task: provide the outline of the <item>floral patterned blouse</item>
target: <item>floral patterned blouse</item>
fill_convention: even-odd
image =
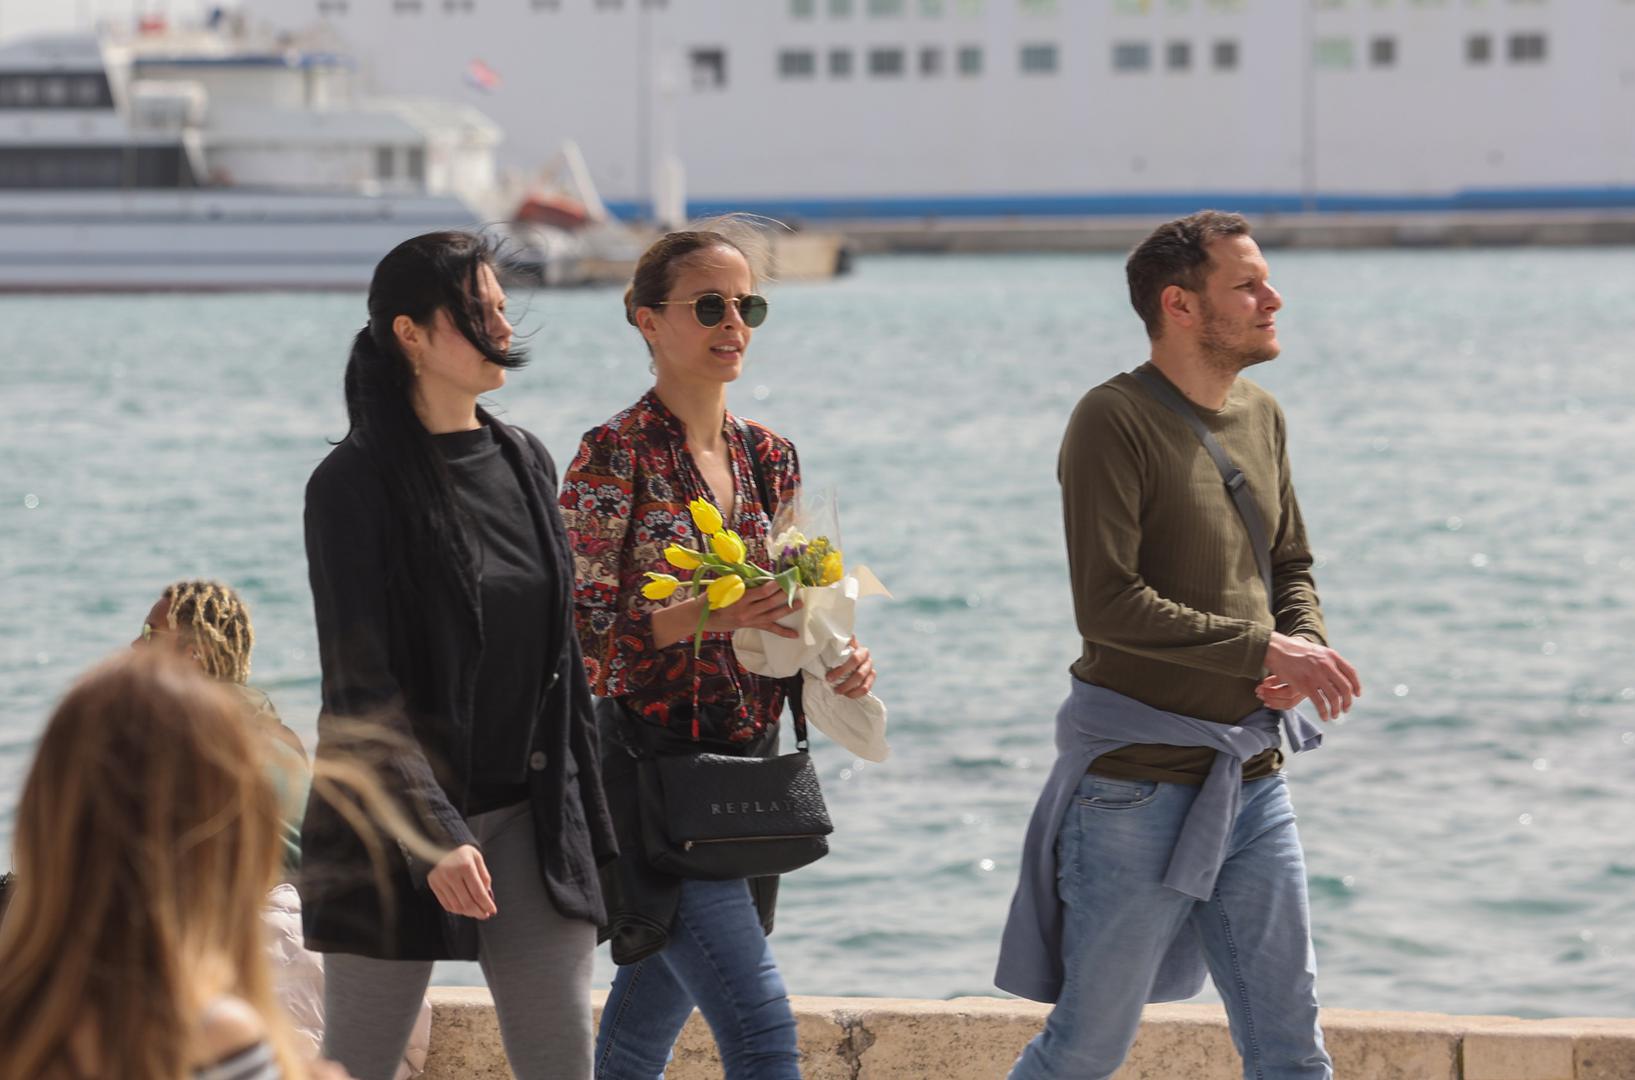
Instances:
[[[561,484],[560,502],[575,562],[575,613],[592,692],[618,698],[652,722],[680,733],[693,728],[695,692],[700,707],[699,737],[742,744],[755,741],[775,725],[785,702],[781,683],[751,674],[738,663],[728,633],[707,633],[696,661],[691,637],[661,649],[655,648],[650,615],[672,601],[651,601],[640,592],[648,571],[688,576],[665,561],[662,550],[673,542],[699,551],[704,545],[686,507],[692,499],[716,500],[687,447],[684,424],[652,392],[586,435]],[[766,566],[772,519],[781,505],[792,505],[801,481],[794,444],[754,421],[741,421],[727,413],[723,427],[736,494],[736,507],[728,526],[744,538],[753,561]],[[772,507],[762,506],[748,442],[752,440]]]

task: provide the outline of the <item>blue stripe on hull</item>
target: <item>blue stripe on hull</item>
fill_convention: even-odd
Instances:
[[[1312,210],[1322,213],[1370,213],[1539,210],[1635,209],[1635,187],[1557,187],[1553,188],[1469,189],[1444,195],[1373,195],[1334,193],[1317,195],[1310,203],[1297,193],[1263,192],[1212,192],[1088,195],[947,196],[903,196],[824,199],[755,197],[736,201],[713,199],[688,202],[689,215],[704,216],[735,211],[806,220],[1097,216],[1176,216],[1207,207],[1253,214],[1296,213]],[[646,216],[647,203],[634,200],[608,202],[610,211],[624,220]]]

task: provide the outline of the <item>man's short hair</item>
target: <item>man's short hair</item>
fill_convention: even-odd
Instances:
[[[1126,261],[1126,271],[1131,303],[1145,324],[1149,339],[1157,340],[1163,331],[1162,294],[1169,285],[1176,285],[1193,292],[1202,292],[1209,269],[1210,260],[1207,246],[1213,241],[1227,237],[1251,235],[1249,223],[1242,215],[1212,210],[1203,210],[1161,225],[1135,247]]]

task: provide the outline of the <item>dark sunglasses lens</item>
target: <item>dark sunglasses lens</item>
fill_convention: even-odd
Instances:
[[[741,317],[746,326],[753,328],[759,327],[766,319],[768,312],[768,302],[765,297],[755,294],[751,294],[740,298],[739,307]]]
[[[705,327],[714,327],[721,323],[726,314],[727,302],[725,298],[717,294],[707,294],[698,298],[694,304],[694,312],[699,323]]]

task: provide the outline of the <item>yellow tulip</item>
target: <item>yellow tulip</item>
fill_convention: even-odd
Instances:
[[[709,608],[713,610],[730,606],[738,601],[745,593],[745,584],[742,578],[735,574],[729,574],[711,582],[706,591]]]
[[[720,513],[714,505],[705,499],[694,499],[689,504],[689,508],[693,521],[703,535],[712,536],[722,530],[723,521]]]
[[[693,570],[701,565],[701,558],[696,552],[672,543],[664,549],[663,556],[669,564],[683,570]]]
[[[819,584],[825,586],[840,580],[844,574],[843,554],[839,551],[832,551],[823,558],[821,565],[821,575]]]
[[[648,600],[661,600],[669,598],[680,586],[682,582],[670,575],[649,572],[645,575],[649,580],[642,587],[641,592]]]
[[[711,546],[717,556],[725,562],[734,564],[743,562],[747,553],[746,545],[740,536],[731,530],[716,533],[711,538]]]

